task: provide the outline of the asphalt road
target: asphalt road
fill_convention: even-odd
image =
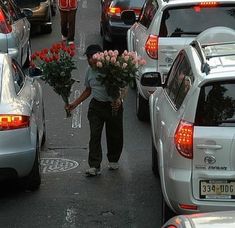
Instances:
[[[102,175],[98,177],[88,178],[83,174],[87,167],[89,128],[86,115],[89,101],[85,101],[82,106],[82,128],[72,129],[71,124],[71,119],[65,119],[64,105],[62,99],[47,85],[42,82],[44,97],[47,134],[47,142],[41,154],[43,175],[40,189],[35,192],[28,192],[20,189],[14,184],[1,183],[0,200],[0,228],[102,228],[160,228],[161,212],[161,194],[159,180],[154,176],[151,169],[151,141],[150,126],[148,122],[139,122],[135,114],[135,91],[130,89],[124,104],[124,148],[120,163],[120,169],[115,171],[108,171],[107,165],[105,136],[103,136],[103,152]],[[84,48],[91,43],[102,44],[99,32],[100,4],[99,0],[80,0],[77,15],[77,19],[75,43],[77,48],[77,55],[76,55],[78,70],[73,72],[73,77],[82,81],[73,88],[83,90],[84,74],[87,64],[83,56]],[[49,34],[39,34],[35,28],[32,34],[32,47],[34,51],[47,47],[60,40],[59,11],[53,19],[53,32]],[[125,44],[116,44],[114,48],[125,48]]]

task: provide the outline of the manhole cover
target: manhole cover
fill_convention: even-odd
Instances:
[[[41,158],[41,163],[40,161],[42,172],[45,173],[49,173],[62,172],[70,170],[76,168],[79,164],[79,163],[73,160],[61,158]]]

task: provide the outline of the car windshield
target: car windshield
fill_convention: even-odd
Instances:
[[[47,1],[45,0],[15,0],[15,1],[20,8],[28,8],[26,7],[32,8],[40,4],[40,2]]]
[[[192,6],[173,8],[169,8],[164,11],[162,19],[160,32],[160,36],[167,37],[195,36],[208,28],[216,26],[222,26],[229,27],[235,29],[235,5],[219,5],[215,7],[201,7],[196,5]]]
[[[235,126],[235,80],[231,81],[226,81],[211,83],[206,85],[201,88],[200,93],[195,121],[195,125],[204,126]]]

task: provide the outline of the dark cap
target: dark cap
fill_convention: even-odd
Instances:
[[[89,45],[86,50],[84,54],[88,56],[92,56],[94,54],[98,52],[102,52],[103,51],[101,47],[99,46],[101,45],[95,44],[91,44],[93,45]]]

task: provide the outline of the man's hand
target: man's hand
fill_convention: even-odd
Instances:
[[[113,110],[118,111],[122,104],[122,100],[119,98],[117,99],[113,101],[112,101],[111,105]]]

